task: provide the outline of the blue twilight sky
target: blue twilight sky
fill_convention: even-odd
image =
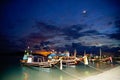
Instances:
[[[49,46],[54,47],[65,47],[65,45],[69,45],[70,46],[74,43],[79,44],[83,46],[106,46],[110,48],[116,47],[120,47],[120,36],[119,38],[120,32],[120,1],[118,0],[4,0],[0,1],[0,34],[1,40],[0,44],[3,46],[0,50],[6,50],[4,49],[8,48],[11,50],[15,50],[13,49],[19,50],[23,49],[27,46],[33,47],[40,44],[42,42],[48,42]]]

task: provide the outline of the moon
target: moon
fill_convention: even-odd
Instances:
[[[85,10],[82,11],[83,15],[84,14],[88,12]]]

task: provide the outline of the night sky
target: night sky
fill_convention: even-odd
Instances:
[[[33,49],[37,48],[43,44],[44,46],[48,46],[54,48],[66,48],[70,47],[75,48],[79,46],[80,49],[93,47],[93,46],[98,47],[103,47],[108,49],[119,50],[120,48],[120,0],[4,0],[0,1],[0,51],[3,52],[19,51],[23,50],[28,46]]]

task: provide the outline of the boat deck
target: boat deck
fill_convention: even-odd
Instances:
[[[52,67],[58,63],[59,62],[32,62],[30,63],[24,62],[21,64],[28,66],[43,67],[45,68],[46,67]]]

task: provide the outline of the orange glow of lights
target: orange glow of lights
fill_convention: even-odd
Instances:
[[[45,56],[49,56],[47,55],[51,54],[51,51],[47,51],[41,50],[43,51],[35,51],[36,54],[39,54]]]

